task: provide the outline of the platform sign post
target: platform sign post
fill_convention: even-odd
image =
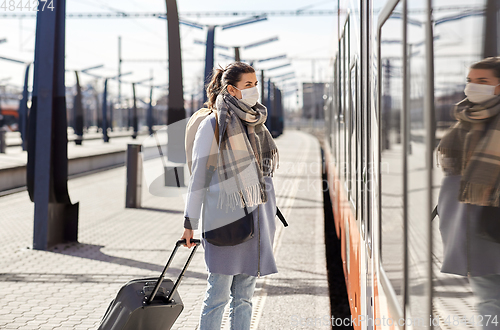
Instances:
[[[127,164],[126,166],[127,170],[126,191],[126,208],[141,208],[142,184],[142,175],[143,171],[142,166],[142,157],[140,156],[141,148],[141,144],[128,144],[127,149]]]
[[[76,242],[78,233],[78,203],[72,204],[69,196],[67,184],[68,174],[67,141],[67,126],[64,77],[65,69],[65,0],[53,0],[53,8],[37,12],[34,73],[33,103],[29,118],[27,180],[28,191],[31,199],[35,203],[34,222],[33,249],[46,250],[59,243],[68,242]]]

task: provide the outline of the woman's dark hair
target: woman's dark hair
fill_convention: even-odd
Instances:
[[[209,108],[214,108],[217,96],[229,85],[235,86],[241,79],[242,74],[247,73],[253,73],[255,72],[254,68],[247,64],[242,62],[233,62],[224,69],[221,67],[214,69],[210,83],[206,86],[206,91],[208,99],[205,105]]]
[[[500,57],[489,57],[477,62],[470,66],[470,69],[485,69],[492,70],[496,78],[500,79]]]

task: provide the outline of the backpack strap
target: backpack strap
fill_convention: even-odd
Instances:
[[[214,135],[215,133],[215,139],[218,146],[219,143],[219,133],[218,118],[217,111],[214,111],[216,121],[215,126],[215,130]]]
[[[283,224],[285,228],[286,226],[287,228],[288,224],[285,219],[280,210],[277,206],[276,208],[277,210],[277,214],[276,214]]]
[[[434,220],[435,217],[438,216],[437,206],[437,204],[431,213],[431,221]]]
[[[219,129],[217,119],[217,113],[215,110],[215,117],[216,121],[214,135],[214,139],[213,139],[211,147],[209,156],[207,162],[207,170],[211,170],[215,171],[216,165],[217,167],[218,146],[219,142],[218,139],[219,133]]]
[[[208,187],[211,180],[212,176],[216,169],[218,158],[218,146],[219,142],[218,139],[219,135],[219,131],[218,120],[217,112],[212,110],[214,112],[216,121],[215,126],[214,136],[211,147],[209,156],[208,156],[206,168],[207,173],[206,178],[205,187]]]

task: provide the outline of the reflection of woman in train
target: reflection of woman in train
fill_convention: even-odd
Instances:
[[[275,230],[276,200],[271,176],[278,163],[278,149],[271,135],[264,124],[267,117],[267,108],[257,102],[259,96],[255,70],[246,63],[236,62],[223,69],[216,69],[207,90],[208,101],[207,106],[217,111],[217,118],[213,112],[200,123],[194,140],[192,173],[185,211],[184,233],[182,237],[188,240],[193,237],[193,229],[197,229],[201,206],[203,201],[202,224],[207,225],[228,215],[219,206],[232,208],[242,206],[243,202],[254,210],[253,217],[255,232],[253,238],[233,246],[215,246],[203,238],[202,242],[205,250],[205,260],[208,270],[208,285],[201,313],[200,330],[220,329],[225,305],[230,301],[231,330],[250,330],[252,310],[252,299],[257,277],[278,272],[272,250]],[[216,119],[219,129],[218,170],[212,174],[209,189],[204,197],[207,158],[213,141]]]
[[[438,212],[440,219],[440,229],[444,247],[444,258],[441,272],[467,276],[476,299],[479,315],[474,324],[482,324],[484,329],[500,328],[500,232],[495,233],[489,232],[493,238],[484,235],[484,224],[495,224],[500,222],[500,57],[485,59],[472,65],[468,74],[465,92],[467,98],[457,104],[454,111],[454,117],[459,120],[442,139],[438,147],[440,162],[446,175],[443,180],[438,203]]]

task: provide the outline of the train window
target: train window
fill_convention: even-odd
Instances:
[[[447,0],[434,0],[434,70],[435,144],[439,143],[441,138],[455,122],[453,115],[454,105],[465,97],[463,92],[470,64],[489,56],[498,56],[498,33],[499,29],[498,0],[462,0],[454,2],[452,7],[447,10],[436,10],[451,3]],[[447,247],[447,256],[453,256],[455,265],[465,265],[454,269],[443,269],[443,264],[446,260],[442,238],[447,236],[449,240],[457,240],[446,230],[441,233],[440,229],[446,228],[446,220],[438,217],[432,223],[432,236],[433,296],[434,319],[445,319],[450,315],[456,319],[473,319],[475,310],[471,307],[475,305],[475,299],[480,299],[467,282],[466,272],[469,270],[477,275],[476,269],[472,266],[471,259],[477,260],[479,254],[481,264],[486,265],[498,261],[498,254],[492,258],[490,249],[486,248],[478,253],[473,253],[475,241],[462,242],[465,250],[463,254],[457,253],[456,248]],[[442,181],[444,175],[441,167],[434,167],[433,171],[432,196],[434,200],[432,207],[436,204]],[[417,283],[417,279],[413,279],[413,283]],[[420,221],[425,215],[421,214]],[[491,289],[498,291],[498,287]],[[415,223],[414,228],[419,228]],[[411,299],[418,300],[412,296]],[[415,153],[418,149],[414,148]]]
[[[349,137],[351,146],[350,151],[350,179],[349,177],[350,185],[350,201],[352,206],[356,210],[355,214],[357,220],[357,206],[358,182],[357,178],[358,170],[358,155],[357,151],[358,147],[357,131],[356,127],[358,120],[358,106],[359,102],[358,97],[358,90],[357,63],[355,60],[351,67],[349,76],[350,80],[350,114],[351,118],[350,125],[350,137]]]
[[[382,265],[395,291],[399,304],[403,307],[403,282],[404,266],[402,262],[404,254],[403,201],[403,180],[402,165],[404,155],[402,142],[401,117],[403,106],[403,79],[402,75],[403,55],[402,35],[403,27],[400,13],[402,8],[400,3],[396,8],[393,13],[383,26],[381,30],[380,41],[381,62],[380,93],[381,97],[379,113],[380,119],[380,134],[381,146],[380,155],[381,215],[381,255]]]
[[[428,197],[429,192],[427,179],[430,171],[426,165],[427,154],[426,141],[426,131],[431,128],[425,126],[425,98],[427,82],[426,71],[427,66],[426,57],[426,33],[425,26],[426,16],[424,4],[408,1],[407,38],[406,52],[407,60],[407,120],[406,127],[408,140],[407,153],[407,243],[408,266],[407,277],[408,297],[406,309],[410,316],[416,320],[427,319],[431,310],[430,301],[427,294],[421,294],[425,292],[430,292],[431,280],[427,270],[431,263],[429,245],[428,218],[429,214]],[[423,329],[425,325],[416,323],[413,329]]]
[[[341,70],[340,63],[342,63],[341,51],[340,42],[339,43],[339,56],[337,60],[336,67],[336,86],[335,91],[337,92],[335,95],[335,100],[337,108],[337,112],[336,133],[336,141],[337,165],[338,173],[337,177],[340,178],[340,168],[342,163],[341,158],[341,126],[343,119],[341,105],[340,87],[341,85]]]
[[[362,124],[362,114],[361,112],[363,108],[361,101],[361,85],[359,72],[360,68],[357,60],[353,69],[353,74],[355,78],[354,86],[355,92],[351,93],[356,99],[355,111],[356,115],[355,126],[355,136],[354,134],[355,142],[355,150],[356,160],[354,174],[353,178],[356,189],[355,197],[356,203],[356,219],[358,220],[362,219],[362,209],[363,209],[361,201],[362,189],[362,170],[363,166],[362,161],[362,155],[363,141],[362,136],[363,132],[361,122]]]
[[[325,121],[326,139],[329,145],[331,151],[333,144],[332,142],[333,132],[333,130],[332,132],[333,126],[332,124],[333,120],[333,114],[332,89],[333,83],[328,83],[326,84],[325,85],[325,94],[327,97],[324,108],[325,112]]]
[[[330,139],[331,141],[332,153],[334,157],[335,166],[338,167],[337,142],[338,113],[338,109],[337,96],[335,93],[336,89],[337,91],[338,81],[337,67],[338,63],[338,54],[334,61],[333,72],[333,76],[332,83],[331,94],[330,94],[332,98],[331,103],[332,110],[330,119],[331,121],[330,125],[331,129],[331,135]]]
[[[351,98],[350,91],[350,68],[349,64],[350,62],[350,50],[349,15],[344,28],[344,46],[345,54],[343,66],[344,66],[344,82],[343,86],[344,104],[344,115],[345,123],[344,127],[345,157],[345,162],[344,166],[345,170],[344,177],[344,183],[346,190],[348,193],[348,199],[352,198],[351,197],[351,148],[351,142],[350,138],[351,134],[351,125],[352,119],[350,99]]]
[[[339,69],[338,82],[339,80],[338,93],[339,115],[338,129],[339,145],[339,157],[338,176],[341,183],[344,178],[345,167],[345,163],[344,128],[344,103],[343,92],[342,88],[344,84],[344,67],[345,55],[344,38],[341,38],[339,44],[339,48],[340,60],[338,64]]]

